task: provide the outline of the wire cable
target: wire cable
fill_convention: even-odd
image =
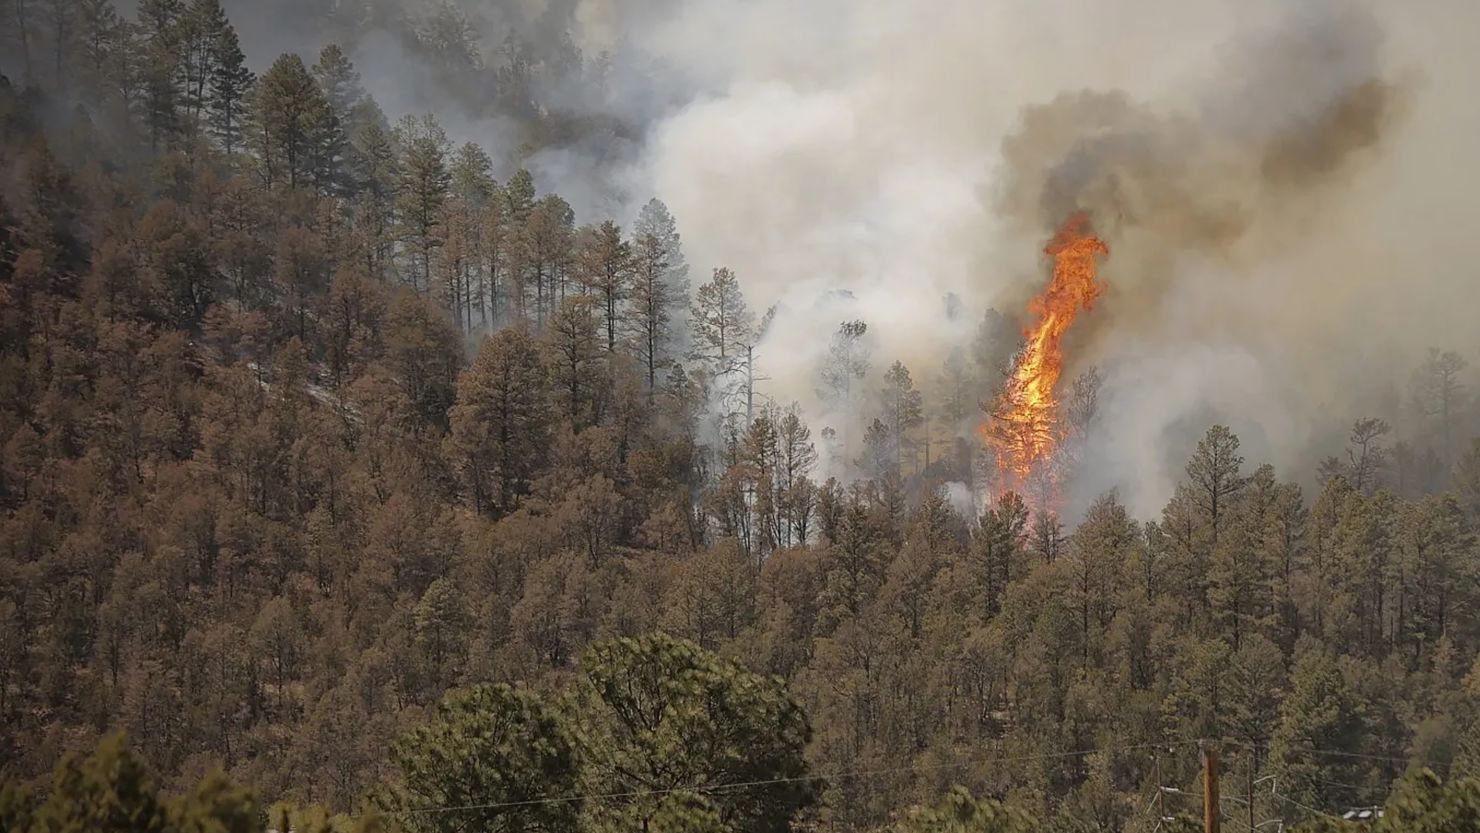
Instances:
[[[1410,759],[1406,757],[1361,753],[1327,749],[1313,748],[1290,748],[1285,750],[1283,754],[1317,754],[1380,761],[1403,763],[1408,763]],[[1240,747],[1249,750],[1258,751],[1262,748],[1242,741],[1232,740],[1226,740],[1227,745]]]
[[[1328,818],[1338,820],[1343,820],[1340,816],[1320,810],[1302,803],[1282,794],[1272,790],[1271,795],[1276,798],[1286,802],[1314,814]]]
[[[719,784],[593,794],[576,794],[509,801],[408,809],[387,812],[387,815],[411,815],[480,810],[490,810],[594,800],[647,797],[686,792],[714,793],[746,788],[803,782],[837,780],[913,772],[943,771],[990,764],[1015,763],[1082,757],[1100,752],[1135,751],[1161,747],[1165,744],[1139,744],[1120,747],[1115,746],[1067,752],[979,759],[948,764],[922,766],[918,765],[868,770],[843,771],[813,775],[785,777]]]

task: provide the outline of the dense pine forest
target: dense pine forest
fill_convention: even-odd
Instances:
[[[1226,830],[1276,819],[1336,831],[1346,810],[1387,805],[1382,830],[1480,830],[1480,416],[1466,359],[1443,348],[1417,357],[1393,414],[1329,416],[1349,440],[1316,469],[1245,458],[1233,430],[1211,424],[1198,444],[1173,450],[1186,472],[1158,516],[1137,518],[1113,491],[1060,518],[1053,495],[994,490],[979,427],[1017,347],[1016,311],[987,312],[978,338],[937,367],[911,367],[869,349],[870,321],[817,321],[833,343],[815,384],[849,418],[813,425],[801,407],[760,395],[769,299],[747,298],[746,275],[685,257],[681,223],[656,196],[631,217],[580,217],[520,164],[540,149],[623,139],[632,126],[571,109],[569,90],[601,83],[606,57],[581,55],[553,17],[488,49],[452,3],[420,16],[370,3],[311,12],[347,45],[249,62],[219,0],[143,0],[125,17],[107,0],[6,0],[0,129],[0,826],[7,830],[824,831],[1147,831],[1201,824],[1201,741],[1220,749]],[[479,114],[518,126],[515,146],[455,145],[433,115],[382,112],[353,65],[354,9],[384,22]],[[1067,397],[1071,432],[1095,420],[1099,375],[1085,367]]]

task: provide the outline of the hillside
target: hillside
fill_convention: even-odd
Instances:
[[[1425,767],[1447,782],[1480,777],[1480,448],[1473,369],[1454,351],[1419,357],[1397,414],[1359,419],[1320,469],[1246,458],[1233,430],[1210,424],[1196,446],[1164,449],[1186,465],[1161,514],[1137,518],[1112,490],[1071,514],[1053,494],[996,490],[979,429],[1018,345],[1011,316],[989,310],[973,343],[936,368],[869,354],[869,322],[817,320],[832,347],[814,376],[844,421],[815,422],[801,406],[758,395],[753,383],[786,355],[761,349],[774,299],[746,297],[746,275],[685,257],[682,220],[654,198],[631,218],[578,217],[560,195],[540,190],[514,148],[453,144],[434,116],[380,111],[343,49],[280,57],[254,78],[218,0],[142,0],[135,23],[95,0],[18,4],[59,25],[26,32],[32,70],[0,79],[0,765],[7,782],[41,784],[67,753],[88,753],[117,729],[163,791],[187,795],[217,767],[264,798],[359,815],[368,806],[457,804],[434,765],[441,737],[483,714],[518,714],[511,735],[559,760],[519,761],[540,773],[480,803],[696,788],[669,830],[879,829],[918,805],[1037,819],[1060,830],[1152,830],[1158,786],[1199,792],[1199,739],[1221,743],[1227,797],[1257,778],[1256,815],[1298,821],[1385,803],[1399,777]],[[654,673],[721,713],[643,748],[611,680],[640,688]],[[726,784],[769,784],[765,800],[719,798],[683,781],[709,774],[700,741],[724,750]],[[607,802],[524,829],[636,829],[632,807]],[[1094,421],[1099,376],[1079,367],[1071,430]],[[1200,798],[1167,793],[1167,813],[1200,816]],[[1081,462],[1068,455],[1054,477],[1072,481]],[[1341,415],[1309,434],[1346,431]]]

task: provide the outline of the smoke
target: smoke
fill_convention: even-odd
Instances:
[[[642,129],[692,91],[691,85],[656,81],[676,74],[663,72],[650,55],[630,49],[610,10],[600,11],[601,3],[570,0],[435,0],[223,0],[253,70],[263,73],[280,54],[296,53],[311,65],[325,45],[336,43],[351,57],[364,87],[392,122],[403,116],[433,115],[455,145],[473,141],[490,153],[499,179],[522,167],[530,170],[540,191],[560,193],[584,221],[621,214],[634,199],[621,191],[624,171],[638,155]],[[525,64],[527,90],[516,91],[500,75],[516,53]],[[472,54],[442,49],[434,41],[465,25]],[[621,18],[625,25],[638,25],[648,13],[637,4]],[[440,14],[455,23],[437,22]]]
[[[951,0],[870,3],[711,2],[689,3],[641,43],[704,81],[691,102],[654,124],[631,190],[659,194],[675,211],[695,266],[734,267],[755,307],[783,303],[759,355],[769,379],[761,389],[782,402],[800,401],[815,424],[866,423],[867,412],[831,413],[816,394],[816,368],[839,321],[868,320],[878,370],[897,358],[927,383],[952,348],[969,345],[974,324],[989,305],[1016,316],[1046,278],[1039,252],[1050,231],[1075,209],[1086,209],[1113,252],[1103,271],[1111,289],[1070,337],[1071,373],[1096,364],[1106,379],[1099,420],[1072,496],[1078,502],[1113,486],[1143,515],[1161,507],[1197,436],[1215,419],[1240,431],[1250,463],[1274,460],[1287,476],[1304,480],[1353,418],[1373,412],[1392,418],[1392,394],[1428,344],[1476,348],[1466,310],[1478,293],[1458,243],[1480,227],[1456,174],[1472,168],[1455,137],[1474,134],[1480,107],[1464,87],[1480,63],[1464,45],[1480,26],[1480,9],[1445,0],[1398,7],[1374,2],[1199,2],[988,4]],[[964,313],[947,315],[946,296],[961,298]]]
[[[1066,380],[1095,364],[1104,378],[1099,417],[1070,497],[1080,503],[1112,486],[1143,516],[1160,509],[1197,436],[1215,419],[1239,431],[1249,462],[1280,462],[1283,476],[1305,479],[1358,415],[1388,416],[1410,370],[1428,345],[1478,351],[1471,311],[1480,292],[1466,252],[1480,230],[1471,195],[1473,137],[1480,134],[1480,103],[1468,86],[1480,73],[1480,8],[1467,0],[1199,0],[1047,1],[911,0],[503,0],[466,5],[490,64],[510,30],[555,53],[566,31],[590,64],[603,55],[599,95],[584,84],[544,89],[545,100],[604,127],[526,158],[541,188],[568,196],[583,223],[613,213],[628,223],[648,197],[663,198],[678,220],[696,285],[718,265],[735,269],[753,310],[778,309],[758,353],[759,392],[784,405],[799,401],[815,431],[827,426],[856,441],[872,413],[867,397],[844,412],[819,397],[818,368],[841,321],[866,319],[875,365],[865,390],[898,358],[929,395],[947,354],[970,347],[988,307],[1016,318],[1047,277],[1040,249],[1053,228],[1080,207],[1112,248],[1102,272],[1110,290],[1069,336]],[[456,140],[476,140],[507,160],[524,139],[517,126],[473,111],[392,38],[359,21],[352,56],[389,116],[433,110]],[[309,54],[337,34],[290,29],[294,16],[237,0],[231,9],[253,58],[292,48]],[[857,450],[835,452],[835,471]]]
[[[1186,279],[1171,260],[1189,252],[1251,264],[1270,259],[1280,245],[1295,245],[1343,196],[1339,186],[1364,162],[1370,162],[1396,121],[1403,91],[1386,76],[1377,56],[1382,34],[1372,14],[1353,7],[1316,4],[1289,11],[1279,25],[1235,36],[1222,63],[1223,75],[1193,101],[1190,114],[1135,101],[1123,92],[1074,92],[1024,109],[1019,123],[1001,144],[1007,167],[997,206],[1024,234],[1046,236],[1071,213],[1085,209],[1133,263],[1118,285],[1122,308],[1145,315],[1156,315],[1172,284]],[[1088,323],[1100,332],[1126,323],[1103,318]],[[1257,245],[1241,246],[1250,237],[1261,237]],[[1284,231],[1284,240],[1260,232]]]

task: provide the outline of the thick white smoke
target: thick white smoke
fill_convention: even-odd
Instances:
[[[799,401],[815,430],[830,425],[855,438],[869,413],[830,414],[817,397],[817,368],[840,321],[861,318],[869,323],[876,374],[899,358],[924,385],[953,348],[967,347],[988,306],[1016,316],[1045,278],[1039,249],[1069,208],[1086,207],[1113,251],[1103,271],[1110,291],[1069,338],[1073,373],[1095,363],[1105,380],[1099,423],[1074,490],[1080,499],[1114,485],[1142,516],[1160,508],[1196,436],[1217,419],[1241,433],[1249,460],[1281,462],[1286,477],[1309,478],[1315,457],[1336,451],[1347,423],[1369,413],[1393,419],[1409,371],[1429,345],[1480,353],[1471,311],[1480,295],[1468,248],[1480,233],[1471,195],[1480,101],[1470,87],[1480,73],[1480,7],[1471,0],[1117,0],[869,0],[504,0],[465,4],[487,50],[497,50],[509,28],[568,18],[583,54],[614,56],[603,99],[570,102],[631,124],[633,141],[618,149],[581,145],[546,151],[528,160],[540,185],[568,197],[584,223],[614,212],[627,221],[650,196],[663,198],[679,222],[696,284],[718,265],[734,268],[756,313],[777,303],[778,313],[758,356],[762,392],[783,404]],[[371,31],[353,53],[369,88],[390,116],[432,108],[457,140],[476,140],[506,159],[519,142],[510,126],[459,114],[457,90],[442,90],[396,43]],[[320,44],[241,0],[232,7],[250,54],[267,58],[288,47],[311,55]]]
[[[708,0],[674,5],[640,32],[611,25],[610,5],[592,0],[590,15],[694,79],[695,98],[654,126],[629,190],[665,198],[682,226],[691,264],[735,268],[754,307],[783,306],[761,351],[769,396],[802,402],[816,425],[837,422],[816,400],[816,368],[839,321],[867,319],[878,366],[901,358],[920,380],[934,372],[952,347],[967,344],[983,309],[994,304],[1013,314],[1044,278],[1038,253],[1058,208],[1087,207],[1111,243],[1106,301],[1070,343],[1084,365],[1098,363],[1106,380],[1100,424],[1078,492],[1117,486],[1140,514],[1156,511],[1195,438],[1214,419],[1241,431],[1250,460],[1308,461],[1353,418],[1376,411],[1429,344],[1467,350],[1476,346],[1468,309],[1480,295],[1462,245],[1480,230],[1465,184],[1475,166],[1459,137],[1476,135],[1480,105],[1466,87],[1480,72],[1480,60],[1466,45],[1480,33],[1480,6],[1448,0],[1408,4],[1223,0],[985,4],[968,0],[813,0]],[[1126,110],[1100,124],[1074,101],[1110,90]],[[1078,163],[1084,181],[1055,201],[1037,179],[1071,174]],[[963,298],[966,312],[951,320],[945,315],[947,293]],[[1041,124],[1025,120],[1032,107],[1050,111]]]

